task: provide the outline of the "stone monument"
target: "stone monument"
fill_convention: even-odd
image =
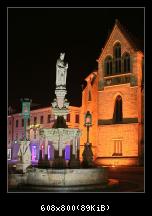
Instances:
[[[65,53],[60,53],[60,57],[57,61],[56,66],[56,86],[55,93],[56,97],[52,103],[52,109],[55,116],[55,122],[52,128],[46,128],[40,129],[40,144],[45,143],[44,147],[45,149],[45,156],[43,160],[41,153],[42,153],[40,150],[40,158],[38,163],[39,167],[51,167],[56,168],[75,167],[79,167],[80,165],[79,156],[80,134],[81,134],[79,129],[73,128],[68,128],[66,121],[67,114],[69,113],[68,106],[69,108],[69,103],[65,96],[67,94],[66,87],[66,79],[67,75],[68,63],[64,62]],[[48,159],[48,141],[51,141],[53,145],[54,149],[54,157],[53,161],[49,160]],[[70,146],[70,158],[68,166],[65,160],[65,148],[68,143]]]

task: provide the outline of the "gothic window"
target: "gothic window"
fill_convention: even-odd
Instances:
[[[107,76],[112,74],[112,58],[113,57],[110,56],[106,57],[104,64],[105,66],[105,75],[107,75]]]
[[[123,72],[126,73],[130,72],[130,56],[127,52],[123,57]]]
[[[119,42],[115,44],[113,49],[114,63],[114,73],[119,74],[117,73],[121,73],[121,45]]]
[[[91,91],[89,89],[88,97],[88,101],[91,101]]]
[[[122,140],[114,140],[114,152],[112,156],[122,156]]]
[[[114,123],[121,123],[122,121],[122,99],[120,95],[118,96],[117,97],[115,103],[114,111],[113,118]]]

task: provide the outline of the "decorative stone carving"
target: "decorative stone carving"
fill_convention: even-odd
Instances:
[[[26,168],[30,166],[31,164],[31,155],[30,146],[29,148],[30,141],[24,140],[25,141],[20,141],[20,147],[18,153],[19,160],[16,166],[16,170],[19,170],[23,172],[26,172]]]
[[[31,163],[31,152],[29,147],[30,141],[25,141],[27,140],[23,141],[20,141],[20,145],[18,154],[19,160],[20,162],[25,163],[30,165]]]

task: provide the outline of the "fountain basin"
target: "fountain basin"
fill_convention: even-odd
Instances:
[[[59,188],[69,187],[69,189],[74,186],[83,187],[99,185],[105,184],[108,180],[107,176],[107,172],[106,168],[94,168],[66,169],[51,169],[29,168],[25,174],[10,174],[9,177],[9,187],[11,188],[15,188],[26,185],[26,188],[29,184],[29,187],[36,187],[40,186]]]

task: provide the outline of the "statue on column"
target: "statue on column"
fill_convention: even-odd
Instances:
[[[66,86],[66,80],[68,65],[69,64],[64,62],[65,53],[60,53],[60,57],[57,61],[56,66],[56,86]]]

